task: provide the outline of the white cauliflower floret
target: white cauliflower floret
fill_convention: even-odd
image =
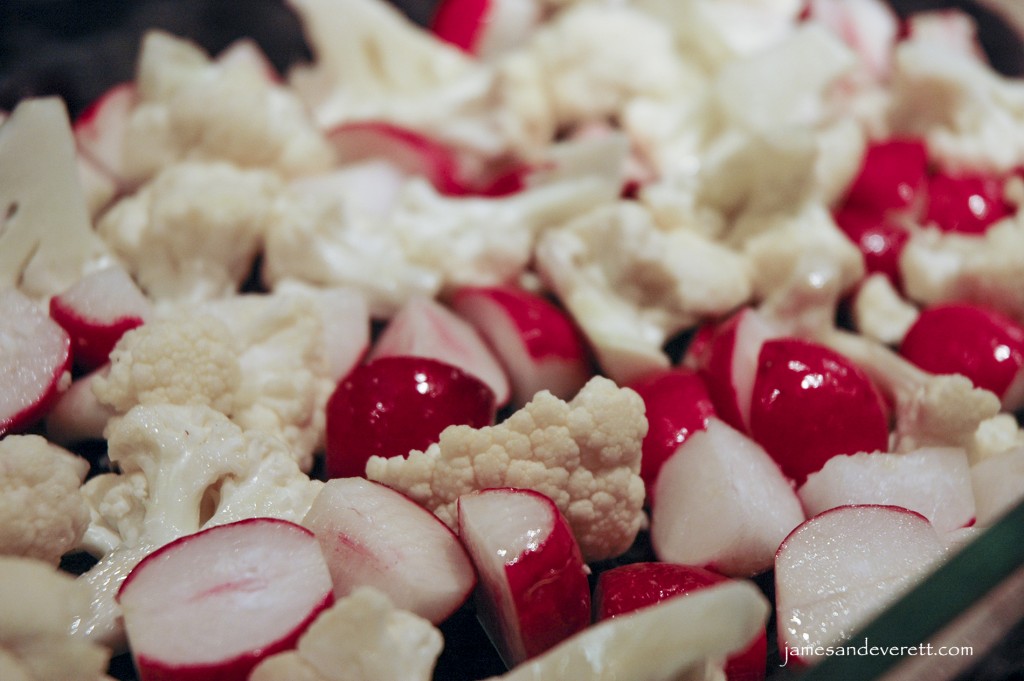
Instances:
[[[153,550],[177,538],[217,524],[223,524],[250,517],[275,517],[297,522],[303,518],[324,483],[311,479],[299,469],[285,443],[259,431],[244,431],[222,414],[204,405],[138,405],[108,427],[108,457],[120,472],[94,476],[81,489],[92,510],[92,521],[82,546],[103,558],[81,578],[91,590],[91,604],[80,612],[72,629],[78,635],[117,647],[123,643],[123,625],[113,596],[131,569]]]
[[[30,557],[56,565],[64,554],[77,545],[85,533],[90,518],[89,509],[78,491],[89,469],[88,462],[36,435],[9,435],[0,441],[0,554]]]
[[[262,245],[264,233],[274,200],[282,186],[277,176],[267,171],[242,169],[225,162],[186,161],[166,167],[136,193],[119,201],[98,220],[97,230],[121,259],[144,291],[154,298],[198,301],[231,295],[237,291],[250,273],[253,262]]]
[[[0,289],[17,287],[30,298],[46,298],[63,292],[89,272],[98,270],[114,262],[109,249],[94,232],[77,173],[75,144],[65,104],[58,98],[29,99],[21,102],[0,126]]]
[[[0,622],[0,677],[7,681],[100,681],[110,679],[105,674],[111,654],[110,650],[89,642],[73,639],[69,634],[71,624],[76,613],[83,608],[87,598],[87,591],[70,576],[57,570],[55,566],[29,558],[0,556],[0,602],[3,606]]]
[[[591,561],[619,556],[630,547],[643,521],[644,488],[639,473],[642,440],[648,429],[642,400],[634,391],[619,387],[605,377],[592,378],[569,404],[544,391],[499,425],[477,429],[466,426],[451,426],[443,431],[439,441],[422,452],[413,450],[408,457],[371,457],[366,466],[367,477],[402,491],[454,528],[457,522],[457,499],[461,494],[492,487],[531,488],[552,498],[570,524],[586,560]]]
[[[647,371],[669,365],[661,347],[671,335],[697,323],[702,317],[723,314],[746,301],[752,293],[747,263],[741,255],[693,231],[685,229],[660,230],[646,209],[628,201],[598,208],[542,235],[535,252],[539,271],[581,327],[595,349],[601,368],[616,381],[626,382]]]
[[[1019,320],[1024,319],[1024,288],[1020,284],[1024,275],[1024,215],[998,221],[982,235],[946,233],[934,228],[919,229],[912,232],[900,256],[900,268],[907,296],[912,300],[924,305],[950,301],[978,302],[998,309]]]
[[[887,276],[879,273],[869,275],[858,288],[852,301],[852,313],[854,325],[857,331],[863,335],[886,345],[897,346],[920,314],[918,308],[905,300],[895,288]]]
[[[971,463],[976,464],[986,459],[995,457],[1011,450],[1024,450],[1024,431],[1012,413],[1001,413],[982,422],[975,433],[973,441],[968,451]]]
[[[817,338],[858,364],[895,404],[895,441],[891,447],[891,451],[904,452],[930,446],[949,446],[971,448],[980,425],[1000,412],[1001,405],[998,397],[989,391],[974,387],[969,379],[959,374],[934,375],[920,369],[885,346],[869,339],[846,332],[833,330]]]
[[[159,31],[151,31],[144,36],[135,82],[139,99],[127,122],[124,145],[124,170],[128,179],[137,182],[145,181],[163,167],[185,159],[224,160],[243,167],[272,169],[288,177],[323,172],[334,163],[333,149],[310,119],[300,100],[287,88],[274,82],[258,60],[231,59],[212,61],[195,44]]]
[[[315,620],[300,638],[295,650],[271,656],[259,664],[249,676],[249,681],[429,681],[443,645],[442,633],[428,621],[410,612],[395,608],[384,594],[371,587],[360,587],[338,601]]]

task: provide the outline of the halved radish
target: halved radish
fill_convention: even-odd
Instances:
[[[110,88],[80,114],[74,123],[73,130],[78,150],[115,179],[124,178],[123,148],[126,128],[138,98],[134,83],[120,83]]]
[[[521,406],[530,401],[538,391],[547,390],[561,399],[568,399],[576,394],[594,373],[593,363],[582,335],[565,312],[542,296],[515,287],[469,287],[458,290],[452,300],[452,307],[457,314],[471,323],[494,351],[508,374],[511,384],[513,405]]]
[[[86,275],[69,289],[50,300],[50,316],[67,331],[71,338],[76,366],[87,371],[94,369],[108,362],[110,352],[124,333],[141,325],[149,314],[151,309],[150,303],[131,277],[122,267],[116,265]]]
[[[255,518],[215,527],[173,541],[143,559],[128,576],[117,593],[133,658],[141,681],[245,681],[251,669],[265,657],[294,647],[299,637],[319,613],[333,604],[332,582],[320,546],[312,532],[296,524],[273,518]]]
[[[946,553],[944,542],[924,516],[900,507],[875,505],[855,505],[836,508],[813,517],[794,530],[780,546],[775,561],[775,585],[779,650],[785,662],[812,662],[822,656],[826,647],[846,640],[863,624],[919,581]]]
[[[472,562],[456,535],[434,515],[407,497],[389,488],[362,478],[341,478],[328,481],[318,494],[302,523],[316,535],[322,547],[332,578],[335,598],[340,599],[362,586],[371,586],[386,594],[395,606],[412,612],[436,624],[442,622],[467,600],[476,584],[476,575]]]
[[[787,478],[759,444],[716,418],[711,418],[705,429],[692,434],[664,464],[657,479],[651,518],[651,541],[659,560],[704,566],[730,576],[749,576],[770,569],[776,550],[788,533],[805,519],[801,505]]]
[[[507,374],[490,348],[473,327],[439,302],[424,296],[415,296],[406,302],[391,319],[370,350],[368,360],[391,356],[417,356],[435,359],[457,367],[485,382],[494,393],[497,407],[506,406],[511,396],[511,387]]]
[[[104,430],[110,419],[119,413],[109,405],[101,403],[93,391],[93,384],[97,377],[103,376],[108,368],[104,366],[88,374],[75,378],[67,389],[60,393],[45,417],[46,436],[55,443],[66,447],[85,442],[102,440]]]
[[[70,386],[72,355],[70,337],[60,326],[46,315],[42,308],[16,289],[0,290],[0,382],[3,386],[0,396],[0,435],[28,428],[44,417],[62,392]]]
[[[444,0],[437,5],[430,23],[430,28],[437,37],[469,53],[485,58],[495,56],[523,43],[542,18],[543,3],[533,0]]]
[[[486,490],[461,496],[458,501],[459,533],[477,568],[480,582],[477,592],[478,611],[481,622],[505,663],[512,667],[547,650],[590,625],[591,607],[588,571],[568,523],[548,497],[532,490],[507,488]]]

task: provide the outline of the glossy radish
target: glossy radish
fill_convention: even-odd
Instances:
[[[968,458],[964,449],[953,447],[929,447],[906,453],[874,453],[832,457],[819,472],[810,475],[797,492],[807,515],[812,516],[839,506],[862,504],[894,505],[916,512],[927,518],[939,533],[948,533],[973,524],[975,520],[975,501]]]
[[[909,231],[874,208],[867,208],[849,204],[838,210],[833,216],[837,224],[843,232],[861,250],[867,274],[878,273],[885,275],[897,290],[902,289],[902,276],[900,268],[900,257],[904,247],[910,236]]]
[[[511,385],[513,406],[523,406],[538,392],[545,389],[561,399],[568,399],[575,395],[594,373],[592,357],[582,335],[565,312],[543,296],[512,287],[467,287],[456,292],[451,301],[452,309],[461,317],[469,322],[494,351],[508,375]]]
[[[368,358],[373,359],[390,356],[417,356],[435,359],[456,366],[486,383],[493,392],[498,408],[507,404],[511,396],[511,387],[506,371],[485,341],[471,324],[437,301],[423,296],[416,296],[407,301],[390,320],[369,351]]]
[[[811,663],[823,655],[822,648],[843,642],[874,616],[923,578],[946,554],[943,541],[923,516],[896,506],[858,505],[835,508],[809,519],[790,534],[781,545],[775,560],[775,587],[779,650],[784,664]]]
[[[924,219],[926,224],[935,224],[941,231],[965,234],[982,234],[994,223],[1013,214],[1014,210],[1003,195],[1003,178],[974,174],[954,175],[940,172],[929,178],[928,189],[928,204]]]
[[[654,373],[631,383],[626,386],[637,392],[644,401],[648,423],[648,431],[644,439],[640,474],[645,483],[648,505],[653,503],[656,478],[663,464],[692,434],[705,428],[710,418],[717,415],[704,380],[695,370],[684,367],[677,368]]]
[[[438,439],[441,432],[449,425],[463,424],[478,428],[491,424],[496,413],[494,395],[486,384],[455,366],[429,358],[409,356],[381,357],[354,368],[336,387],[326,405],[326,443],[325,466],[328,478],[364,476],[366,461],[372,456],[404,456],[413,450],[424,450]]]
[[[32,426],[44,417],[59,397],[71,384],[72,351],[70,338],[64,329],[51,319],[40,306],[14,288],[0,291],[0,381],[4,386],[0,394],[0,435],[24,430]]]
[[[778,463],[784,473],[799,485],[833,456],[887,450],[889,437],[888,412],[882,396],[868,377],[858,366],[838,353],[815,342],[794,338],[779,338],[764,342],[759,358],[750,414],[750,434]]]
[[[485,58],[493,57],[522,44],[542,19],[542,4],[536,0],[443,0],[436,5],[429,27],[433,34],[442,40],[472,54]]]
[[[480,582],[477,591],[478,617],[504,661],[510,668],[540,654],[587,627],[591,620],[591,602],[587,568],[568,523],[549,498],[531,489],[486,489],[460,497],[458,503],[459,533],[477,568]]]
[[[50,300],[50,316],[68,332],[72,342],[75,366],[88,372],[108,362],[110,352],[124,333],[142,324],[151,311],[150,303],[128,273],[121,266],[112,266],[85,276],[69,289]]]
[[[893,138],[871,143],[865,153],[860,170],[847,192],[844,205],[870,209],[877,214],[883,214],[888,211],[912,210],[923,201],[923,195],[927,190],[928,158],[927,149],[923,140],[912,138],[905,139]]]
[[[601,572],[596,583],[593,599],[595,619],[599,621],[621,616],[675,598],[692,594],[708,587],[734,581],[728,577],[704,568],[683,564],[659,562],[639,562],[618,566]],[[747,648],[730,656],[726,661],[724,669],[727,681],[757,681],[765,679],[767,664],[767,633],[761,630]]]
[[[127,577],[117,593],[133,658],[141,681],[244,681],[253,667],[266,657],[294,647],[303,631],[333,600],[330,575],[314,533],[288,521],[266,518],[254,518],[211,528],[173,541],[144,558]]]
[[[476,584],[476,576],[473,564],[457,536],[434,515],[401,493],[363,478],[340,478],[329,480],[318,494],[301,524],[315,534],[321,546],[331,574],[335,599],[340,599],[362,586],[371,586],[388,596],[392,604],[438,624],[447,618],[469,598]]]
[[[659,560],[708,567],[729,576],[750,576],[771,568],[775,552],[784,537],[805,518],[801,505],[789,481],[760,445],[718,419],[711,419],[705,430],[692,434],[664,464],[656,482],[650,529],[651,546]]]

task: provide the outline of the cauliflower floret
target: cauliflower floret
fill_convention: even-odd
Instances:
[[[123,643],[123,626],[113,596],[132,568],[151,551],[176,538],[218,524],[223,524],[250,517],[277,517],[298,523],[305,515],[324,483],[311,479],[300,470],[287,446],[277,438],[257,431],[244,431],[222,414],[205,405],[138,405],[108,427],[108,456],[121,472],[92,477],[81,489],[93,513],[83,546],[103,558],[80,578],[90,587],[91,603],[79,613],[72,630],[78,635],[116,647]]]
[[[300,638],[295,650],[271,656],[254,669],[248,680],[255,681],[429,681],[443,645],[442,633],[428,621],[410,612],[395,608],[384,594],[371,587],[360,587],[338,601],[315,620]]]
[[[143,182],[165,166],[185,159],[224,160],[239,166],[269,168],[289,177],[321,172],[334,165],[333,149],[310,119],[300,100],[288,89],[274,82],[258,60],[230,59],[213,62],[195,44],[159,31],[151,31],[144,36],[137,70],[136,85],[139,99],[127,122],[124,145],[124,171],[128,180]]]
[[[884,274],[876,273],[867,277],[858,288],[853,299],[852,310],[854,325],[860,334],[887,345],[897,346],[902,340],[919,315],[919,309],[903,298]]]
[[[56,565],[64,554],[77,545],[84,535],[90,519],[89,509],[78,491],[90,468],[86,461],[36,435],[10,435],[0,441],[0,555],[26,556]]]
[[[110,680],[105,674],[111,651],[93,643],[73,639],[69,635],[69,627],[75,615],[84,605],[87,591],[69,575],[58,571],[55,566],[29,558],[0,556],[0,601],[3,605],[3,614],[0,618],[0,677],[7,681],[93,681]]]
[[[413,451],[406,457],[371,457],[366,466],[367,477],[404,492],[453,528],[457,521],[457,498],[462,494],[490,487],[531,488],[552,498],[569,522],[587,561],[617,557],[629,548],[642,524],[644,489],[639,473],[642,440],[648,429],[642,400],[633,390],[618,387],[607,378],[594,377],[569,404],[542,390],[532,401],[497,426],[476,429],[466,426],[450,426],[425,452]]]
[[[972,465],[1000,455],[1011,450],[1019,449],[1024,450],[1024,432],[1014,415],[1007,413],[1001,413],[982,422],[975,433],[974,439],[968,452]]]
[[[969,379],[959,374],[934,375],[921,370],[888,348],[864,337],[841,331],[834,330],[821,335],[818,339],[848,357],[862,367],[879,387],[893,399],[896,409],[895,440],[891,451],[904,452],[930,446],[949,446],[971,448],[980,425],[999,413],[1001,406],[999,398],[989,391],[974,387]]]
[[[538,270],[583,329],[594,348],[603,370],[617,382],[627,382],[642,373],[669,365],[661,347],[671,335],[698,322],[702,317],[723,314],[746,301],[752,293],[747,262],[741,255],[688,229],[660,230],[646,209],[631,202],[621,202],[586,213],[557,229],[548,230],[541,238],[535,252]]]
[[[282,187],[277,176],[267,171],[240,169],[226,162],[185,161],[166,167],[138,192],[119,201],[98,220],[97,230],[121,259],[144,291],[156,299],[179,299],[197,301],[230,295],[236,292],[248,276],[261,245],[273,202]]]

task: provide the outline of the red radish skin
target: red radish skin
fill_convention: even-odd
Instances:
[[[1005,410],[1013,411],[1024,405],[1024,387],[1022,375],[1024,364],[1024,327],[1011,318],[995,310],[969,303],[949,303],[931,306],[922,311],[901,342],[899,351],[902,356],[922,369],[934,374],[961,374],[967,377],[978,387],[991,391],[1001,398]]]
[[[955,176],[940,172],[930,177],[928,187],[928,205],[924,220],[926,224],[933,224],[943,231],[971,235],[983,234],[994,223],[1013,214],[1013,208],[1003,197],[1002,178],[979,175],[969,175]]]
[[[28,429],[44,418],[61,395],[71,385],[72,349],[69,335],[35,303],[15,289],[8,289],[0,293],[0,368],[0,381],[4,387],[0,394],[0,436]]]
[[[727,582],[733,579],[702,567],[674,563],[656,562],[640,562],[619,566],[606,570],[599,575],[595,588],[593,600],[595,619],[599,621],[630,613],[666,600],[687,595],[707,587]],[[724,669],[727,681],[763,681],[766,675],[767,663],[767,633],[762,631],[747,648],[730,656],[726,661]]]
[[[477,592],[478,611],[481,622],[504,661],[510,668],[549,649],[588,626],[591,620],[591,602],[587,568],[568,523],[549,498],[532,490],[503,488],[485,490],[459,497],[459,533],[477,568],[480,582]]]
[[[437,5],[430,23],[430,29],[436,37],[470,54],[475,54],[477,45],[484,31],[488,14],[493,0],[442,0]]]
[[[477,582],[472,562],[455,533],[433,514],[399,492],[362,478],[330,479],[317,496],[302,523],[317,536],[331,572],[335,598],[339,600],[360,586],[371,586],[386,594],[395,606],[413,612],[437,624],[445,620],[469,598]]]
[[[837,224],[843,232],[859,249],[863,257],[867,274],[878,273],[885,275],[897,290],[903,290],[903,281],[900,265],[900,257],[909,238],[909,232],[894,221],[873,209],[853,205],[843,207],[835,213],[834,218]]]
[[[122,153],[125,132],[129,118],[138,98],[134,83],[120,83],[110,88],[80,114],[74,123],[73,130],[79,152],[85,155],[95,165],[114,178],[124,177]]]
[[[784,473],[798,485],[802,484],[808,475],[819,470],[832,456],[888,450],[889,420],[883,397],[865,373],[849,360],[832,350],[814,342],[795,338],[780,338],[766,341],[761,349],[753,392],[750,421],[750,433],[778,463]]]
[[[881,215],[889,211],[911,209],[923,200],[923,195],[927,190],[927,149],[922,139],[896,139],[873,142],[867,149],[859,172],[848,190],[845,199],[845,205],[871,209],[873,213]]]
[[[71,339],[76,367],[84,371],[91,371],[108,362],[111,351],[124,333],[141,325],[149,312],[150,306],[144,295],[127,273],[121,267],[111,267],[85,276],[68,290],[50,300],[49,315],[67,331]]]
[[[477,428],[492,424],[496,412],[494,394],[486,384],[455,366],[429,358],[405,356],[380,357],[355,368],[337,386],[326,404],[326,473],[329,478],[364,476],[366,461],[372,456],[404,456],[413,450],[424,450],[437,440],[442,430],[450,425],[462,424]]]
[[[508,374],[512,387],[512,404],[520,406],[530,401],[538,391],[547,390],[561,399],[567,399],[576,394],[594,373],[592,357],[581,333],[566,313],[543,296],[512,287],[467,287],[456,292],[451,301],[452,309],[471,324],[492,348]]]
[[[647,376],[626,386],[637,392],[644,401],[648,423],[648,432],[644,439],[640,474],[645,483],[648,505],[653,504],[656,478],[664,463],[692,433],[705,429],[710,418],[717,416],[704,379],[694,370],[682,366]]]
[[[294,648],[303,631],[334,601],[328,569],[313,533],[295,523],[271,518],[253,518],[204,530],[175,540],[144,558],[129,574],[116,595],[124,617],[126,631],[140,681],[244,681],[262,658]]]

